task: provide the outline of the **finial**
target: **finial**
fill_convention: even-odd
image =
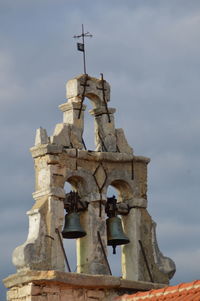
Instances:
[[[84,70],[84,74],[86,74],[86,64],[85,51],[85,47],[84,38],[87,37],[93,37],[91,36],[93,35],[88,32],[84,32],[84,26],[82,23],[82,33],[79,35],[74,35],[73,38],[78,38],[78,39],[82,37],[82,43],[77,43],[77,50],[83,52],[83,60]]]

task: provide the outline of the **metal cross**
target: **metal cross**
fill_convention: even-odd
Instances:
[[[86,74],[86,65],[85,50],[85,45],[84,41],[85,42],[84,38],[87,37],[93,37],[91,36],[93,35],[88,32],[85,33],[84,31],[84,27],[82,23],[82,33],[79,35],[74,35],[73,38],[78,38],[78,39],[82,37],[82,43],[77,43],[77,49],[82,52],[83,52],[83,58],[84,70],[84,74]]]

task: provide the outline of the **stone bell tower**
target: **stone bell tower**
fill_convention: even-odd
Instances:
[[[17,269],[17,273],[4,279],[4,284],[8,288],[7,301],[53,301],[76,300],[84,301],[89,300],[111,300],[116,296],[123,293],[162,287],[166,285],[175,272],[175,265],[171,259],[162,255],[157,244],[155,230],[156,225],[147,211],[147,166],[150,160],[145,157],[133,155],[133,150],[127,142],[123,129],[116,129],[114,119],[115,109],[108,106],[110,99],[110,86],[103,78],[97,79],[84,74],[68,81],[66,87],[68,101],[58,107],[63,113],[63,122],[56,125],[53,135],[49,137],[45,129],[39,128],[36,133],[35,144],[31,149],[35,167],[35,191],[33,195],[35,203],[28,213],[29,219],[29,230],[26,242],[15,249],[13,253],[13,263]],[[87,235],[77,239],[77,273],[66,272],[65,267],[66,255],[63,247],[61,234],[64,223],[64,207],[68,208],[69,192],[65,193],[64,186],[66,182],[70,183],[79,199],[79,212],[80,222]],[[116,215],[121,216],[123,231],[129,242],[122,246],[122,259],[118,264],[122,266],[122,277],[112,277],[107,258],[107,236],[106,223],[108,208],[107,190],[109,185],[115,187],[118,192],[118,198],[115,203],[115,209]],[[86,150],[82,135],[84,130],[84,112],[86,108],[84,102],[85,96],[91,101],[93,108],[89,113],[94,116],[95,130],[95,141],[96,147],[95,151]],[[82,211],[80,208],[80,204],[84,205]]]

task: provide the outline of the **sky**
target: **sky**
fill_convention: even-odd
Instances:
[[[200,104],[199,100],[200,88],[200,0],[186,0],[109,0],[94,1],[84,0],[33,0],[0,0],[0,111],[1,163],[0,184],[1,182],[0,215],[1,250],[0,255],[0,279],[16,272],[11,260],[13,249],[26,241],[28,230],[28,218],[26,213],[34,203],[32,196],[34,189],[34,173],[33,162],[29,149],[34,143],[36,129],[42,126],[51,135],[56,124],[62,122],[62,115],[57,106],[65,102],[65,82],[83,72],[82,54],[76,50],[76,42],[72,35],[81,33],[81,24],[94,36],[86,41],[87,73],[98,78],[102,72],[111,86],[111,99],[110,106],[116,108],[115,121],[117,128],[124,128],[129,143],[134,149],[134,154],[150,157],[151,161],[148,167],[148,211],[157,224],[158,241],[161,252],[175,260],[177,271],[171,282],[172,285],[199,279],[200,245],[199,241],[200,189],[199,183],[200,173],[199,151],[200,147]],[[86,114],[86,124],[84,138],[88,147],[92,149],[93,133],[92,117]],[[120,261],[119,256],[109,256],[111,267],[115,270]],[[5,300],[5,290],[2,283],[0,289],[0,300]],[[68,254],[73,248],[71,242],[68,246]],[[90,110],[91,105],[87,99],[85,103]]]

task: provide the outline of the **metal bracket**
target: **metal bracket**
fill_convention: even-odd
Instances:
[[[86,88],[88,85],[87,84],[88,78],[88,74],[85,74],[85,79],[83,85],[82,83],[83,88],[83,92],[81,96],[81,106],[79,110],[78,117],[79,120],[81,115],[84,99],[85,97]]]
[[[103,151],[107,152],[107,149],[101,136],[98,130],[98,135],[101,142],[102,143]]]
[[[71,272],[70,266],[68,261],[67,257],[63,244],[62,238],[60,232],[58,228],[56,228],[55,231],[57,233],[59,240],[62,251],[65,259],[66,265],[68,269],[69,272]]]
[[[88,204],[90,204],[86,201],[82,201],[80,197],[76,191],[70,191],[70,193],[66,194],[66,196],[64,200],[64,209],[68,212],[80,212],[84,211],[88,208]]]
[[[151,282],[154,282],[150,269],[147,259],[145,251],[141,240],[138,240],[138,241],[140,245],[141,249],[144,259],[147,269]]]
[[[102,91],[104,104],[106,109],[106,111],[108,118],[109,124],[111,121],[111,120],[108,109],[107,104],[106,97],[105,99],[105,94],[106,88],[105,90],[104,82],[103,73],[101,73],[101,80],[102,88],[97,87],[97,89]]]
[[[101,239],[100,233],[101,232],[97,231],[98,239],[100,243],[104,257],[105,260],[110,273],[111,276],[112,274],[111,269],[108,261],[104,247]]]

